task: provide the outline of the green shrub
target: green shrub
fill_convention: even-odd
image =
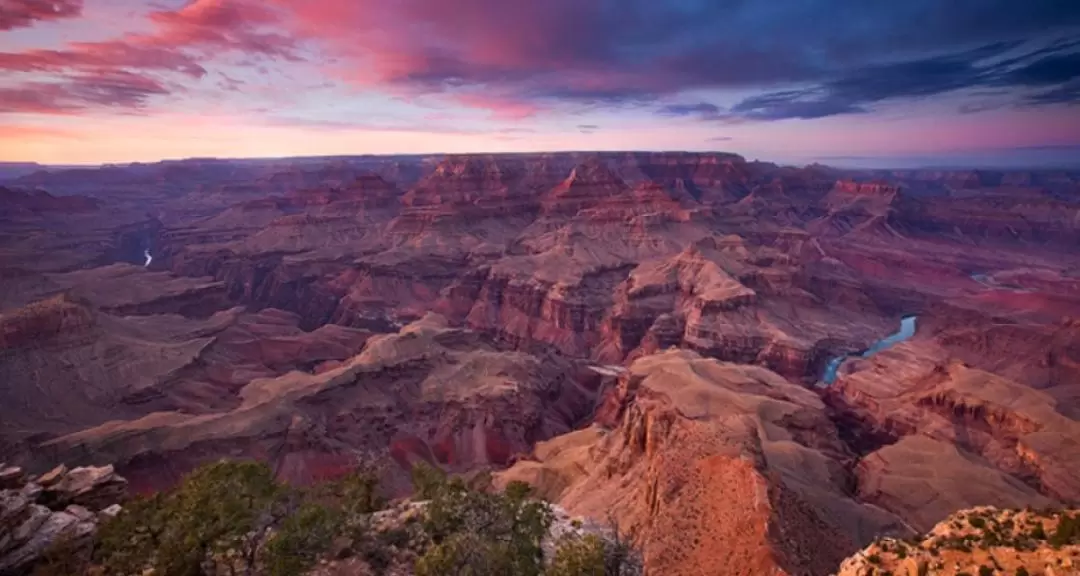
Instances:
[[[305,569],[313,565],[318,556],[328,549],[341,524],[340,512],[333,512],[322,506],[312,503],[304,503],[299,509],[284,520],[267,543],[262,552],[263,564],[271,576],[290,576],[302,574]]]
[[[432,544],[416,562],[417,576],[440,576],[444,574],[469,574],[475,576],[511,574],[518,576],[540,576],[543,566],[542,539],[546,536],[554,518],[547,504],[529,499],[530,489],[526,483],[511,482],[502,494],[490,494],[471,490],[458,478],[446,479],[421,468],[413,473],[417,493],[429,498],[422,527]]]
[[[415,497],[420,500],[429,500],[434,499],[447,484],[447,476],[440,470],[424,463],[421,463],[414,466],[411,471],[411,478]]]
[[[340,532],[346,505],[329,508],[308,493],[295,490],[276,482],[270,469],[264,464],[242,461],[223,461],[203,466],[188,475],[172,490],[129,502],[115,518],[103,523],[98,533],[95,559],[107,575],[140,574],[151,568],[158,576],[185,576],[210,573],[267,574],[278,576],[301,574],[328,548],[334,536]]]

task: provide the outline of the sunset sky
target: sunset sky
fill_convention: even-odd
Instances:
[[[610,149],[724,150],[781,162],[1053,164],[1080,157],[1080,0],[369,0],[0,0],[0,160],[67,164],[140,161],[188,157],[261,157],[341,154]]]

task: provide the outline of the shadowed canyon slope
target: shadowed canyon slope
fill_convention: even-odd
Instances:
[[[404,489],[408,466],[422,460],[456,471],[498,470],[497,482],[523,478],[570,511],[603,521],[609,512],[643,545],[647,566],[661,574],[826,574],[876,537],[927,531],[953,511],[975,506],[1024,507],[1076,502],[1080,488],[1080,174],[1060,172],[844,171],[821,166],[783,167],[726,154],[673,152],[381,157],[253,161],[197,160],[34,173],[2,184],[0,201],[0,459],[41,471],[57,463],[115,465],[137,492],[168,485],[200,463],[224,456],[268,460],[281,477],[300,483],[340,473],[360,459],[385,459],[389,486]],[[856,354],[894,331],[904,315],[919,316],[913,338],[864,358]],[[832,386],[819,386],[827,363],[847,355]]]

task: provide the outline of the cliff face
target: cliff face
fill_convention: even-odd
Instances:
[[[567,432],[592,411],[596,379],[565,359],[498,350],[476,333],[448,327],[444,319],[432,314],[394,334],[370,338],[361,352],[340,362],[322,363],[311,373],[294,371],[278,377],[252,379],[238,390],[239,404],[199,415],[176,411],[160,411],[126,422],[111,422],[52,440],[38,456],[39,460],[112,461],[139,489],[170,484],[182,473],[207,460],[239,454],[269,460],[281,477],[303,483],[350,468],[359,452],[388,456],[401,466],[386,479],[392,491],[402,488],[412,462],[424,461],[461,471],[508,464],[514,455],[528,450],[537,441]]]
[[[539,445],[532,459],[522,460],[498,477],[498,481],[525,480],[539,487],[540,492],[575,513],[599,518],[612,513],[619,526],[635,535],[644,550],[647,570],[665,574],[760,574],[764,573],[823,574],[851,548],[883,530],[903,530],[896,517],[848,499],[843,461],[847,452],[816,395],[763,368],[723,363],[683,351],[672,351],[638,359],[605,401],[595,426]]]
[[[941,509],[957,509],[981,503],[1007,507],[1075,501],[1080,495],[1080,486],[1075,481],[1080,454],[1071,439],[1079,433],[1078,422],[1060,411],[1053,397],[1023,384],[967,366],[952,358],[934,340],[917,340],[894,347],[867,360],[852,362],[830,393],[835,405],[857,414],[867,429],[887,432],[900,441],[868,453],[858,465],[860,497],[906,517],[916,528],[927,529],[941,518]],[[931,487],[938,496],[935,505],[928,505],[915,496],[914,486]]]

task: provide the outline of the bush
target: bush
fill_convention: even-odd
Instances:
[[[531,498],[531,488],[524,483],[510,483],[502,493],[483,492],[427,466],[412,471],[418,495],[429,499],[420,519],[406,519],[406,526],[390,526],[378,533],[371,531],[371,513],[383,507],[375,474],[360,472],[308,489],[296,489],[276,482],[270,469],[261,463],[223,461],[195,469],[173,490],[129,501],[117,516],[102,523],[91,547],[58,544],[36,568],[34,576],[70,576],[74,574],[184,576],[231,575],[262,576],[298,576],[305,573],[334,546],[336,559],[358,554],[380,575],[392,566],[415,559],[415,576],[641,576],[641,559],[617,531],[613,541],[593,535],[567,537],[551,557],[546,559],[542,545],[554,519],[548,504]]]
[[[275,481],[267,465],[253,462],[222,461],[201,467],[190,474],[173,490],[129,502],[118,515],[100,527],[95,558],[105,573],[111,575],[140,574],[151,567],[159,576],[182,576],[220,573],[290,575],[303,573],[330,544],[342,525],[342,514],[319,503],[310,494],[294,490]]]
[[[430,500],[436,497],[446,485],[447,481],[446,475],[440,470],[424,463],[421,463],[414,466],[411,471],[411,479],[415,497],[420,500]]]
[[[550,576],[606,576],[605,549],[603,541],[595,535],[590,534],[583,536],[571,536],[565,537],[558,547],[546,574]]]
[[[527,499],[531,489],[524,483],[511,483],[502,494],[489,494],[471,490],[458,478],[447,479],[422,468],[414,470],[413,477],[418,491],[429,497],[423,527],[432,544],[416,563],[417,576],[438,576],[444,574],[466,573],[477,576],[511,574],[522,576],[538,576],[542,573],[543,559],[541,543],[554,519],[546,503]]]
[[[286,518],[267,543],[262,554],[263,565],[271,576],[289,576],[302,573],[304,569],[314,564],[319,554],[328,549],[341,524],[340,513],[335,513],[324,507],[313,503],[303,503],[296,512]]]

